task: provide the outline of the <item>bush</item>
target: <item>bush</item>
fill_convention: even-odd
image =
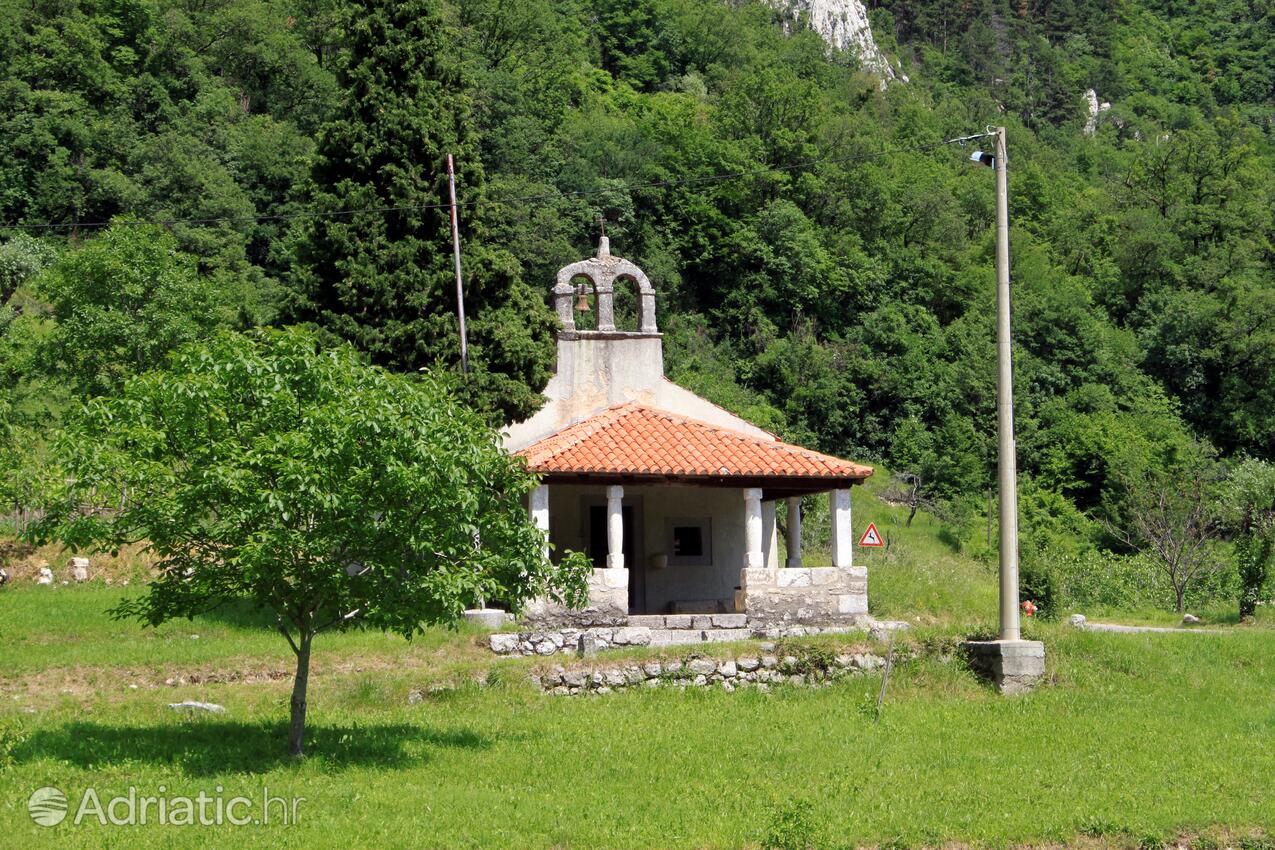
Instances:
[[[1175,602],[1173,587],[1163,572],[1144,555],[1125,555],[1093,549],[1062,553],[1053,558],[1051,573],[1058,610],[1087,606],[1129,610],[1143,608],[1173,609]],[[1234,597],[1236,592],[1236,577],[1234,571],[1222,571],[1202,578],[1188,590],[1186,601],[1192,606]],[[1024,569],[1023,588],[1028,588],[1028,572]],[[1040,605],[1041,598],[1031,597]]]

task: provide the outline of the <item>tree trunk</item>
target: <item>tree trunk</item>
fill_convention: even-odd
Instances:
[[[913,502],[910,507],[910,511],[905,524],[905,528],[910,528],[911,524],[918,510],[918,503]]]
[[[299,757],[304,754],[304,745],[305,723],[307,706],[306,702],[312,635],[302,634],[298,645],[296,673],[291,701],[291,718],[288,747],[290,756]]]
[[[1185,613],[1185,605],[1184,601],[1185,591],[1185,584],[1175,584],[1176,605],[1176,609],[1179,614]]]

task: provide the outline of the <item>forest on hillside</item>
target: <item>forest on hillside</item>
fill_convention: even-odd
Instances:
[[[670,377],[789,440],[911,473],[918,499],[944,519],[953,545],[978,548],[995,470],[993,175],[968,163],[972,147],[942,143],[1004,123],[1009,137],[1018,439],[1025,576],[1040,595],[1070,576],[1105,576],[1103,593],[1166,602],[1166,588],[1147,584],[1120,533],[1150,486],[1213,494],[1244,464],[1275,462],[1275,9],[1254,0],[878,0],[869,6],[875,37],[910,79],[883,87],[857,60],[760,0],[8,0],[0,27],[0,426],[0,494],[9,505],[25,505],[48,437],[87,397],[115,392],[131,375],[162,366],[170,351],[219,329],[308,323],[393,371],[432,370],[493,423],[534,412],[553,360],[549,291],[557,268],[592,252],[602,217],[614,251],[639,263],[657,286]],[[459,377],[445,154],[456,156],[473,376]],[[1218,568],[1198,593],[1234,594],[1236,573]],[[1111,104],[1088,133],[1087,89]]]

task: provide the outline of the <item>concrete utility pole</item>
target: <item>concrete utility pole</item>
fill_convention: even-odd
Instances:
[[[449,153],[447,159],[450,199],[450,211],[455,273],[462,370],[465,375],[469,370],[468,359],[466,322],[464,309],[462,273],[459,238],[458,219],[453,155]]]
[[[996,230],[997,325],[998,376],[997,393],[998,431],[998,469],[1000,506],[1000,640],[1018,640],[1020,635],[1016,458],[1016,443],[1014,433],[1008,198],[1006,132],[1004,127],[998,127],[995,134]]]
[[[998,641],[966,641],[973,667],[988,676],[1002,693],[1015,693],[1031,689],[1044,674],[1045,652],[1042,642],[1021,640],[1019,600],[1016,463],[1013,414],[1011,308],[1006,130],[1000,127],[985,134],[995,139],[994,155],[975,151],[972,161],[993,167],[996,181],[996,242],[998,382],[997,397],[998,429],[998,471],[1000,502],[1000,628]]]

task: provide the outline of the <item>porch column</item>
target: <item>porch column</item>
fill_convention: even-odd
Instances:
[[[762,490],[758,488],[745,488],[743,492],[745,507],[745,568],[760,568],[764,566],[764,559],[762,549],[762,511],[761,504]]]
[[[801,534],[802,528],[801,497],[789,497],[787,501],[787,553],[786,568],[802,568],[802,555]]]
[[[547,485],[542,484],[530,492],[529,499],[529,515],[534,526],[543,532],[544,538],[542,549],[544,559],[548,560],[550,552],[549,543],[549,493]]]
[[[622,508],[623,486],[608,486],[607,491],[607,531],[608,543],[607,568],[625,568],[625,559],[623,549],[623,519]]]
[[[829,492],[832,535],[831,546],[833,567],[851,567],[853,563],[853,539],[851,523],[851,495],[849,489],[840,489]]]

